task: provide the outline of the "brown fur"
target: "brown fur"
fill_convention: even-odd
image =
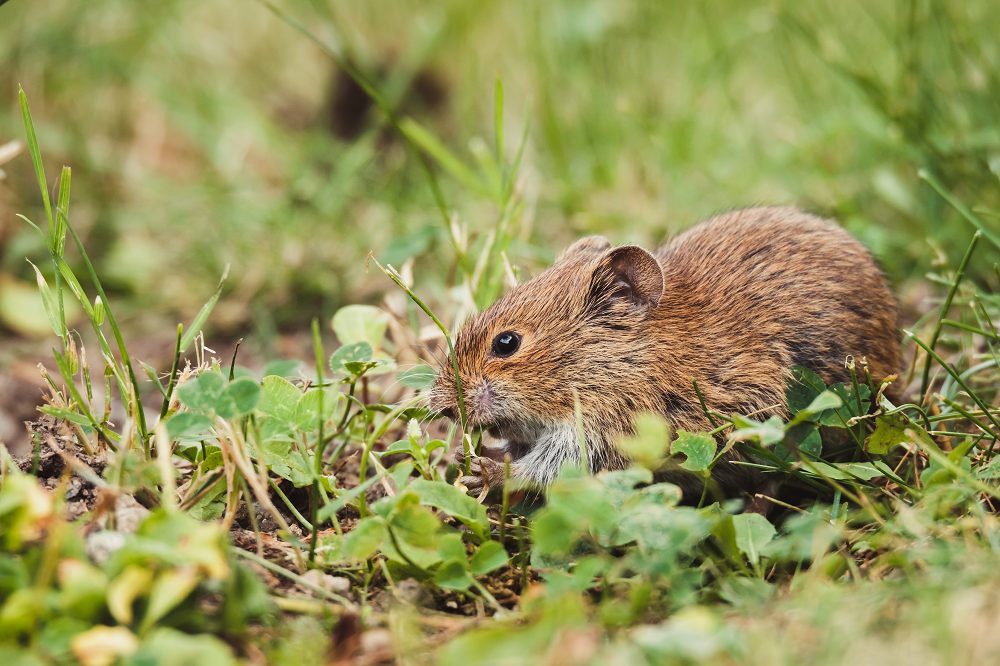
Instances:
[[[897,303],[867,249],[836,225],[790,208],[758,208],[729,212],[698,225],[651,253],[636,246],[613,247],[602,237],[585,238],[568,249],[553,266],[504,296],[461,328],[455,348],[470,426],[493,426],[491,433],[505,440],[500,451],[513,457],[512,475],[544,488],[565,460],[580,460],[574,415],[574,394],[581,402],[591,470],[618,469],[628,464],[613,442],[632,430],[634,414],[643,410],[663,415],[675,430],[703,431],[710,428],[690,381],[695,377],[709,408],[724,413],[748,414],[781,405],[765,414],[786,415],[784,393],[791,365],[809,366],[828,383],[851,380],[844,366],[845,357],[866,358],[876,380],[898,371]],[[717,466],[713,476],[727,492],[757,490],[763,482],[758,472],[726,462]],[[438,373],[430,407],[455,419],[458,413],[455,379],[450,366]],[[492,339],[505,330],[521,334],[521,348],[508,358],[493,355]],[[503,483],[499,466],[477,457],[477,477],[466,479],[473,485]],[[660,475],[692,492],[701,484],[677,471]]]

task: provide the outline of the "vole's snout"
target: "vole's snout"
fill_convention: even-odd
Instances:
[[[473,400],[478,412],[489,413],[492,411],[494,400],[494,392],[488,381],[482,381],[479,385],[470,395]]]
[[[471,381],[467,379],[463,384],[463,393],[467,416],[471,425],[477,426],[489,422],[496,417],[497,409],[501,406],[497,390],[488,380]],[[436,388],[431,394],[429,407],[432,411],[454,421],[458,421],[460,412],[457,402],[457,394],[452,390],[441,389]]]
[[[430,393],[428,406],[430,410],[451,420],[456,421],[458,417],[458,410],[455,396],[453,391],[449,391],[439,374]]]

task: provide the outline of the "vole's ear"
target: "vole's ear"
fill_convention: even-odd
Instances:
[[[636,306],[648,309],[655,309],[659,304],[663,293],[664,283],[662,268],[652,254],[639,246],[627,245],[615,248],[606,254],[594,271],[591,282],[591,295],[608,294],[613,298],[625,299]]]
[[[565,250],[556,261],[557,264],[570,260],[574,260],[592,256],[603,253],[611,247],[610,242],[605,238],[601,236],[589,236],[578,241]]]

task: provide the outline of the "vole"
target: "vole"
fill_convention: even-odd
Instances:
[[[511,476],[542,490],[552,482],[564,461],[580,462],[574,395],[580,396],[590,471],[623,469],[630,463],[614,442],[632,431],[635,414],[646,411],[662,415],[674,430],[698,432],[712,429],[691,382],[695,378],[708,408],[723,413],[787,415],[785,391],[792,365],[809,367],[828,383],[850,380],[845,357],[865,358],[876,381],[899,370],[898,304],[878,266],[864,246],[837,225],[792,208],[765,207],[732,211],[699,224],[652,252],[635,245],[612,246],[604,237],[586,237],[568,248],[551,267],[513,289],[462,327],[454,344],[469,426],[487,429],[501,444],[471,461],[474,476],[461,479],[470,488],[503,486],[503,454],[511,455]],[[763,475],[726,457],[713,469],[713,477],[726,493],[754,492],[763,487]],[[430,408],[454,420],[459,417],[454,371],[448,362],[437,374],[430,398]],[[679,484],[686,494],[701,492],[702,481],[675,467],[656,478]]]

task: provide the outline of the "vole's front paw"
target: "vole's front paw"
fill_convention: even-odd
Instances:
[[[485,483],[490,489],[502,487],[504,480],[504,465],[490,458],[479,456],[472,454],[469,460],[470,475],[461,477],[458,481],[471,490],[481,490]],[[454,456],[455,462],[463,472],[465,468],[465,456],[464,451],[460,450]]]

